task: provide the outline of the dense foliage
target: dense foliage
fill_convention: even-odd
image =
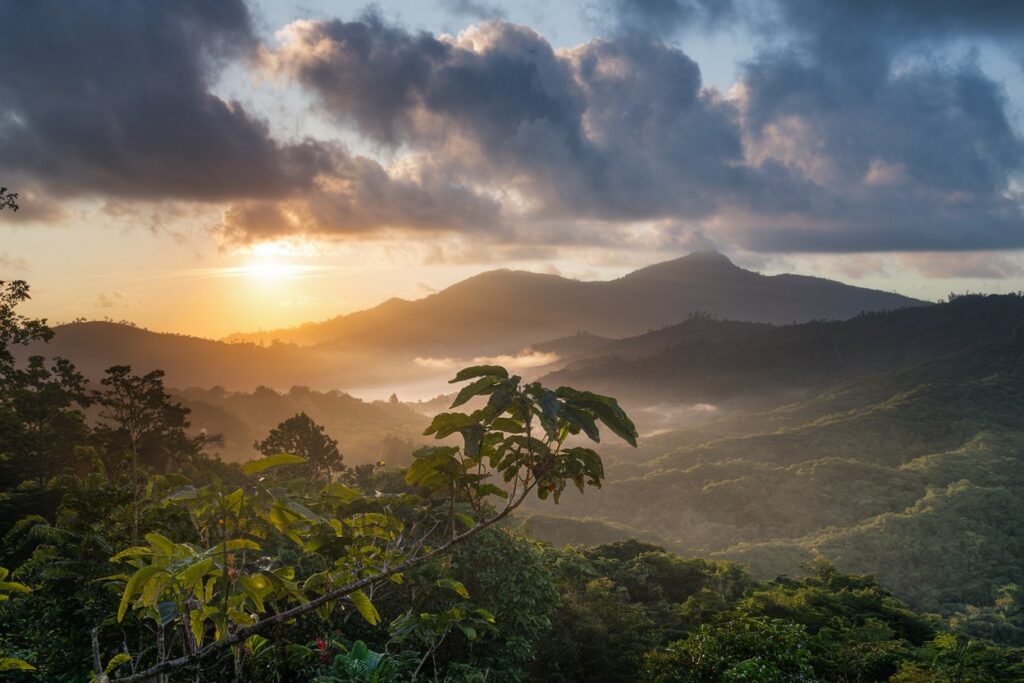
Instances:
[[[738,563],[685,558],[639,540],[561,550],[517,534],[508,517],[529,495],[564,502],[605,479],[602,458],[585,443],[600,440],[602,428],[635,445],[636,429],[614,400],[597,394],[525,382],[494,365],[469,368],[452,380],[462,384],[450,411],[437,414],[425,431],[438,445],[418,449],[406,470],[378,466],[344,467],[337,442],[305,414],[268,429],[259,457],[239,467],[207,455],[214,436],[189,432],[189,412],[164,389],[162,373],[135,374],[129,366],[113,366],[95,392],[65,359],[14,361],[8,347],[50,335],[44,323],[17,315],[16,307],[29,293],[19,282],[0,289],[0,520],[0,668],[13,680],[79,681],[96,680],[409,681],[1013,681],[1024,676],[1022,651],[991,644],[1017,637],[1021,611],[1017,588],[1008,585],[992,607],[963,613],[953,622],[917,614],[867,576],[844,575],[823,559],[809,564],[806,578],[757,581]]]
[[[613,360],[558,375],[558,379],[662,399],[671,390],[680,401],[701,402],[700,418],[676,419],[672,430],[645,439],[638,452],[606,452],[607,483],[598,495],[570,500],[558,510],[543,510],[529,530],[554,543],[577,543],[582,536],[603,542],[632,536],[653,539],[677,552],[744,562],[761,578],[800,574],[802,565],[824,554],[845,571],[875,574],[883,584],[918,610],[942,614],[973,633],[1020,646],[1020,616],[998,603],[1024,578],[1024,457],[1024,295],[958,297],[946,304],[864,315],[851,320],[736,331],[734,323],[691,321],[688,341],[634,361]]]

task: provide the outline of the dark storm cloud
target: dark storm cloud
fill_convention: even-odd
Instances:
[[[0,169],[32,178],[51,189],[67,194],[96,193],[143,198],[176,197],[203,199],[285,193],[306,182],[321,162],[314,145],[282,146],[271,139],[264,124],[247,113],[239,104],[222,100],[209,92],[210,83],[224,60],[241,56],[257,47],[246,6],[242,1],[208,2],[201,0],[169,2],[16,2],[3,2],[4,34],[0,50]]]
[[[712,214],[723,197],[753,191],[763,180],[744,165],[738,111],[717,93],[702,87],[699,67],[678,48],[630,36],[591,42],[570,51],[556,51],[543,37],[525,27],[494,21],[474,28],[452,41],[421,33],[409,33],[372,15],[356,22],[331,21],[294,25],[278,55],[279,67],[310,88],[326,112],[383,144],[430,150],[433,159],[470,183],[515,193],[531,219],[574,218],[614,221]]]
[[[741,23],[762,40],[762,48],[742,69],[736,106],[741,110],[747,166],[759,169],[761,182],[749,188],[764,200],[771,170],[806,181],[802,187],[788,186],[799,194],[797,209],[789,212],[761,204],[751,192],[729,206],[739,209],[729,228],[730,239],[752,249],[764,251],[850,251],[1024,247],[1024,210],[1012,182],[1024,169],[1024,140],[1009,118],[1011,109],[1001,85],[991,79],[970,56],[957,58],[942,50],[956,41],[985,41],[1019,56],[1024,28],[1024,3],[1015,0],[964,2],[957,0],[833,0],[726,1],[718,3],[675,0],[613,0],[619,31],[668,35],[717,17]]]
[[[452,231],[509,243],[615,245],[639,223],[648,226],[656,243],[673,244],[699,233],[717,244],[766,251],[953,250],[1024,246],[1024,220],[1018,180],[1024,170],[1024,144],[1002,87],[962,47],[978,43],[1020,51],[1024,2],[883,0],[613,0],[604,6],[616,25],[607,35],[570,49],[557,49],[531,28],[488,20],[454,37],[407,30],[371,12],[355,20],[300,21],[285,27],[276,46],[259,46],[242,2],[15,3],[2,0],[8,35],[0,47],[0,108],[0,169],[50,197],[93,193],[123,198],[233,200],[220,229],[232,240],[249,241],[298,234],[351,237],[389,230]],[[225,64],[257,61],[304,86],[327,117],[385,151],[388,163],[353,153],[335,142],[277,142],[261,119],[210,92]],[[742,24],[759,46],[728,94],[703,85],[700,68],[674,40],[687,29],[716,30]],[[451,11],[482,15],[495,9],[475,1],[446,3]]]
[[[869,26],[874,32],[896,33],[903,37],[962,37],[973,34],[1018,40],[1024,25],[1024,4],[1015,0],[870,0],[832,0],[826,3],[815,0],[774,0],[781,11],[784,24],[802,30],[816,30],[843,29],[847,32],[861,30]]]
[[[384,227],[437,227],[447,204],[451,226],[458,230],[470,224],[496,225],[493,204],[469,194],[456,183],[449,184],[435,176],[427,179],[393,178],[377,161],[350,155],[343,147],[318,141],[283,144],[273,138],[266,125],[235,102],[226,102],[211,92],[211,86],[228,61],[252,58],[259,46],[243,1],[180,0],[172,2],[3,2],[4,36],[0,49],[0,177],[22,188],[39,188],[39,197],[98,196],[145,200],[178,199],[209,201],[281,199],[293,214],[305,217],[312,232],[327,221],[341,231],[367,231]],[[273,222],[280,210],[260,212],[249,203],[229,210],[226,225],[241,216],[259,216],[250,223],[256,236],[295,231],[288,222]],[[22,212],[23,220],[47,218],[35,201]],[[409,65],[402,64],[391,75],[400,76]]]
[[[779,16],[794,37],[788,46],[758,55],[742,70],[744,125],[753,147],[771,148],[790,129],[789,142],[812,152],[786,161],[810,167],[822,202],[788,228],[749,230],[748,245],[759,250],[806,250],[839,251],[1002,248],[1024,246],[1024,213],[1020,196],[1013,197],[1011,180],[1024,170],[1024,141],[1009,119],[1010,107],[1002,87],[983,72],[972,58],[940,58],[933,49],[953,37],[984,36],[998,42],[1024,31],[1024,2],[915,2],[778,0]]]

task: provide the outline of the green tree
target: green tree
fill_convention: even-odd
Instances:
[[[15,456],[15,465],[19,479],[34,477],[43,479],[56,473],[71,462],[74,447],[85,442],[88,432],[82,410],[92,402],[86,388],[86,380],[68,360],[56,359],[48,368],[43,356],[32,356],[25,367],[11,369],[4,383],[3,410],[0,414],[0,443]]]
[[[318,424],[303,411],[285,420],[272,429],[266,438],[254,444],[254,448],[265,456],[270,456],[280,453],[287,453],[300,456],[304,462],[289,466],[287,471],[297,473],[307,478],[310,482],[330,480],[333,474],[344,470],[343,457],[338,448],[338,443],[327,434],[324,427]]]
[[[177,654],[158,647],[155,659],[134,662],[135,673],[116,680],[144,681],[196,663],[219,652],[233,652],[238,672],[245,648],[251,652],[265,633],[313,612],[323,620],[339,609],[359,614],[368,624],[380,624],[381,617],[372,601],[373,591],[388,582],[404,582],[404,574],[447,553],[508,516],[530,495],[557,500],[570,482],[580,489],[600,485],[604,473],[600,456],[588,447],[566,443],[580,435],[599,441],[598,422],[634,446],[637,436],[636,428],[613,398],[563,387],[554,390],[522,380],[498,366],[479,366],[462,370],[451,382],[467,382],[451,406],[457,408],[477,396],[487,397],[485,406],[471,413],[448,412],[437,415],[424,433],[441,440],[459,434],[463,445],[426,447],[417,452],[404,480],[417,493],[367,495],[338,482],[327,482],[319,492],[267,485],[263,474],[273,468],[303,461],[298,455],[278,453],[246,464],[242,469],[252,477],[249,483],[232,491],[215,484],[197,489],[189,485],[167,493],[151,487],[155,502],[184,509],[196,533],[192,540],[177,540],[158,533],[145,534],[146,544],[127,548],[111,558],[125,566],[124,587],[117,615],[119,622],[131,612],[171,633],[185,633]],[[307,574],[279,557],[318,557],[319,570]],[[280,539],[289,545],[288,553],[269,554],[264,546]]]
[[[187,431],[190,425],[187,419],[189,409],[174,401],[165,390],[163,381],[164,371],[155,370],[141,376],[133,374],[130,365],[110,367],[101,381],[104,390],[95,392],[93,398],[101,407],[100,417],[103,421],[95,429],[98,438],[108,451],[123,454],[128,459],[130,484],[135,493],[131,542],[138,543],[138,501],[141,484],[140,466],[150,467],[165,473],[174,465],[183,466],[202,456],[205,447],[217,438],[206,435],[190,436]]]
[[[29,286],[24,280],[14,280],[8,281],[0,280],[0,379],[6,379],[7,374],[14,368],[15,360],[11,347],[18,345],[24,346],[35,341],[49,341],[53,336],[53,332],[47,325],[45,319],[34,319],[19,313],[14,309],[30,299]]]
[[[804,627],[783,621],[756,617],[736,617],[714,624],[704,624],[684,640],[674,642],[648,656],[645,663],[645,679],[657,683],[703,683],[715,681],[762,683],[794,683],[800,681],[817,681],[812,667],[809,637]]]

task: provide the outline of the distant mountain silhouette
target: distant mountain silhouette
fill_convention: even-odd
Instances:
[[[322,322],[274,331],[233,335],[223,342],[154,332],[112,323],[77,323],[57,327],[55,339],[45,347],[33,347],[25,352],[68,357],[94,379],[109,365],[131,363],[138,371],[165,368],[169,386],[224,386],[233,390],[249,390],[261,384],[284,390],[294,385],[353,390],[369,387],[421,382],[475,358],[515,353],[541,340],[567,337],[554,349],[537,348],[568,359],[583,350],[598,352],[605,338],[626,337],[676,324],[698,313],[736,320],[768,323],[849,318],[857,313],[922,305],[921,301],[894,294],[850,286],[823,279],[790,275],[766,276],[739,268],[721,254],[703,252],[647,267],[615,280],[585,282],[552,275],[506,270],[484,272],[416,302],[393,298],[376,307]],[[675,343],[666,334],[646,340],[656,346]],[[626,353],[613,345],[608,352]]]
[[[1010,343],[1020,345],[1024,335],[1024,297],[994,296],[961,296],[949,303],[865,314],[843,321],[814,321],[803,324],[780,326],[712,320],[700,317],[651,333],[594,346],[572,358],[572,364],[542,378],[545,383],[581,386],[641,403],[662,402],[718,402],[736,397],[783,391],[791,394],[820,392],[834,384],[883,373],[897,372],[975,349]]]
[[[740,268],[717,252],[699,252],[674,260],[650,266],[611,281],[578,281],[554,275],[506,270],[489,271],[470,278],[423,299],[411,302],[393,299],[373,309],[299,327],[247,335],[238,333],[230,338],[249,341],[277,340],[336,348],[371,346],[383,350],[416,348],[418,352],[433,355],[490,354],[512,352],[539,340],[571,335],[584,330],[597,336],[622,337],[678,323],[697,311],[732,320],[774,323],[802,322],[815,319],[845,319],[864,311],[886,310],[925,303],[901,295],[850,286],[825,279],[792,275],[766,276]]]

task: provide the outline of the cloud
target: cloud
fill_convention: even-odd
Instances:
[[[1011,178],[1024,167],[1024,144],[1010,122],[1007,102],[999,86],[972,63],[900,65],[885,43],[827,45],[810,40],[804,26],[831,26],[822,9],[797,21],[795,4],[781,3],[779,10],[797,36],[786,48],[761,54],[744,67],[740,84],[728,96],[703,86],[698,65],[681,50],[634,26],[641,16],[664,22],[668,13],[682,21],[712,20],[740,10],[695,1],[691,3],[619,3],[614,7],[624,22],[618,35],[558,51],[530,28],[497,21],[481,23],[454,37],[407,31],[370,13],[357,21],[300,22],[285,28],[274,66],[309,88],[326,114],[399,153],[430,154],[432,169],[471,196],[491,198],[508,227],[494,239],[553,243],[621,241],[638,221],[657,221],[666,245],[686,235],[757,251],[850,251],[994,248],[1023,245],[1021,199],[1009,193]]]
[[[280,33],[284,42],[274,58],[275,67],[308,87],[324,112],[381,144],[400,149],[430,150],[434,167],[485,195],[500,187],[500,200],[508,212],[527,220],[563,218],[617,220],[712,213],[718,197],[755,180],[741,167],[742,149],[736,110],[716,92],[702,88],[699,67],[680,50],[663,44],[629,38],[593,41],[570,51],[557,51],[532,29],[503,22],[485,22],[453,38],[404,31],[371,14],[358,21],[295,22]]]
[[[501,207],[498,202],[478,194],[458,180],[445,177],[444,172],[432,173],[425,167],[389,170],[372,158],[351,155],[341,146],[333,150],[330,167],[304,193],[285,200],[236,202],[227,208],[218,230],[228,242],[239,244],[299,236],[325,238],[364,237],[387,230],[430,232],[454,231],[493,236],[502,224]]]
[[[271,138],[267,126],[236,102],[225,102],[209,90],[226,61],[247,57],[257,46],[246,4],[240,0],[210,3],[200,0],[137,3],[124,0],[94,4],[45,1],[17,4],[4,12],[5,37],[0,46],[0,167],[5,175],[39,184],[52,194],[71,195],[94,194],[127,198],[220,200],[225,198],[284,195],[308,183],[323,161],[314,143],[283,145]]]
[[[778,0],[782,21],[795,37],[782,48],[761,53],[745,66],[734,98],[741,109],[748,157],[753,163],[777,163],[807,179],[806,205],[788,221],[749,215],[737,238],[748,248],[765,251],[823,251],[952,250],[1024,246],[1022,198],[1012,193],[1012,180],[1024,170],[1024,141],[1010,120],[1010,107],[1002,87],[985,74],[973,58],[919,59],[910,49],[920,41],[945,41],[954,27],[999,36],[997,14],[1007,21],[1021,22],[1020,3],[982,3],[984,11],[969,10],[967,3],[889,3],[865,2],[809,3],[802,0]]]
[[[0,82],[0,170],[46,198],[98,194],[112,201],[204,200],[225,207],[217,231],[232,244],[296,237],[400,241],[414,235],[473,240],[465,258],[487,259],[517,248],[539,260],[559,247],[682,251],[700,245],[759,253],[979,250],[1024,247],[1024,141],[1003,88],[972,54],[956,55],[963,45],[994,45],[1012,52],[1024,18],[1024,3],[1006,1],[754,0],[608,0],[604,14],[613,26],[607,35],[570,48],[556,48],[535,30],[503,20],[485,20],[455,36],[410,30],[369,12],[354,19],[297,20],[282,29],[273,44],[261,45],[243,0],[220,3],[183,0],[157,3],[115,2],[98,6],[22,2],[8,16],[9,39],[0,44],[0,69],[12,75]],[[235,63],[270,72],[304,89],[320,115],[360,141],[350,149],[334,139],[279,141],[256,114],[213,93],[226,66]],[[704,84],[699,65],[673,40],[686,30],[731,30],[738,25],[758,42],[754,56],[741,67],[738,83],[726,94]],[[448,0],[449,11],[480,17],[498,17],[499,8],[474,0]]]

